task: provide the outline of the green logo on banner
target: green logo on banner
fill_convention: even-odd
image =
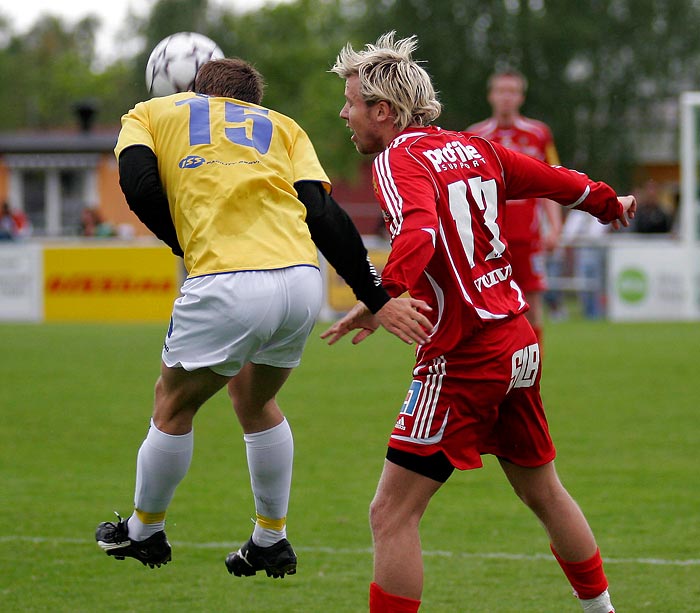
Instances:
[[[644,271],[634,268],[629,268],[621,271],[618,276],[617,283],[617,288],[619,296],[624,302],[633,303],[639,302],[647,296],[648,290],[648,278]]]

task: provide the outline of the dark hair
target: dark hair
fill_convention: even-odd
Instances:
[[[262,75],[249,63],[239,58],[225,58],[210,61],[204,64],[197,73],[193,88],[194,92],[212,96],[229,97],[255,104],[261,104],[265,84]]]

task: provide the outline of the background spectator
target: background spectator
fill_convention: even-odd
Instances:
[[[578,293],[584,317],[591,319],[599,319],[605,315],[605,250],[602,244],[602,238],[608,231],[608,226],[599,223],[596,218],[576,209],[569,211],[564,224],[562,234],[562,244],[571,247],[572,258],[573,276],[583,284]]]
[[[0,239],[6,240],[25,237],[30,235],[32,230],[32,226],[24,212],[16,209],[11,208],[8,202],[3,202],[2,207],[2,212],[0,216]]]
[[[653,180],[648,180],[640,191],[637,197],[637,213],[632,226],[632,230],[639,233],[663,233],[670,232],[672,224],[672,220],[671,216],[662,203],[659,192],[659,187],[657,182]]]
[[[4,202],[2,205],[2,210],[0,214],[0,240],[13,240],[17,235],[17,226],[14,218],[12,214],[8,203]]]
[[[117,235],[111,223],[105,221],[97,208],[85,207],[81,215],[80,235],[84,236],[93,237],[109,237]]]

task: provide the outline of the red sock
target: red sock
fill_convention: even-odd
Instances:
[[[386,592],[376,583],[372,582],[370,585],[370,593],[369,597],[370,613],[417,613],[422,601],[391,594]]]
[[[598,596],[608,588],[608,582],[603,570],[603,563],[598,548],[592,557],[587,560],[579,562],[569,562],[562,560],[552,546],[550,545],[551,550],[573,588],[578,598],[584,600],[596,598]]]

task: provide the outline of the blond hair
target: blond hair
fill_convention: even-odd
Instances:
[[[344,79],[357,74],[360,81],[360,93],[366,104],[371,105],[383,100],[389,104],[396,114],[395,125],[400,131],[414,124],[422,126],[430,124],[440,115],[441,106],[429,75],[410,55],[418,46],[416,35],[394,41],[395,30],[381,35],[375,44],[366,44],[363,51],[355,51],[349,43],[341,50],[331,71]]]

